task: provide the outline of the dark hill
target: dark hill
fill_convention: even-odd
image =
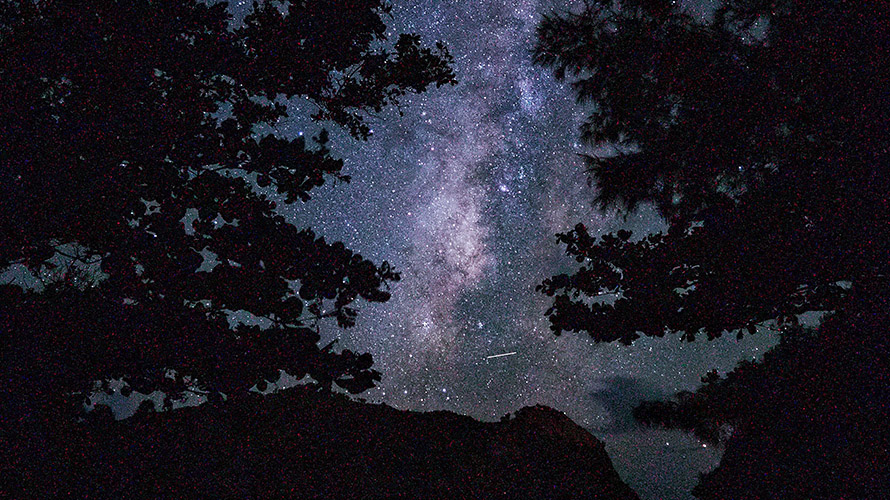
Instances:
[[[636,494],[618,477],[600,441],[559,412],[543,406],[527,407],[501,422],[486,423],[445,411],[419,413],[351,401],[342,396],[319,393],[308,385],[265,397],[260,396],[162,413],[143,412],[121,422],[102,417],[60,433],[54,449],[37,468],[17,468],[19,495],[119,498],[136,497],[168,498],[544,498],[637,499]]]

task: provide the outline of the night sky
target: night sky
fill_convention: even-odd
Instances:
[[[325,341],[338,336],[340,347],[372,352],[383,383],[360,397],[410,410],[450,410],[484,420],[495,420],[524,406],[540,403],[557,408],[603,440],[619,473],[643,498],[685,498],[701,472],[716,465],[720,454],[683,433],[639,429],[628,416],[636,401],[667,396],[680,389],[694,389],[708,369],[730,370],[739,359],[757,356],[775,340],[766,332],[738,343],[732,335],[715,342],[681,343],[678,338],[642,339],[630,347],[608,344],[597,345],[580,335],[553,336],[544,313],[550,300],[533,288],[545,278],[572,268],[554,236],[580,222],[601,233],[627,227],[639,236],[662,227],[656,213],[645,209],[626,218],[591,209],[592,192],[575,153],[588,150],[576,141],[584,110],[576,104],[568,86],[530,62],[535,28],[543,12],[574,7],[580,2],[548,0],[395,0],[390,33],[417,32],[428,42],[443,40],[456,58],[457,84],[403,100],[401,118],[395,109],[371,118],[373,136],[366,142],[355,141],[341,131],[332,130],[334,153],[347,161],[343,173],[353,176],[350,184],[327,185],[313,192],[314,200],[281,211],[297,226],[311,226],[330,241],[338,240],[378,263],[386,259],[402,272],[402,281],[393,285],[393,298],[385,304],[362,304],[356,328],[345,330],[324,324]],[[286,137],[315,134],[319,126],[308,121],[308,104],[293,100],[291,118],[277,124],[275,132]],[[701,0],[686,7],[704,17],[716,0]]]

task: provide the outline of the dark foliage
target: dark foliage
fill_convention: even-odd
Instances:
[[[634,240],[626,230],[596,238],[581,224],[557,238],[580,265],[576,272],[548,278],[538,289],[555,299],[548,313],[553,331],[588,332],[595,340],[631,343],[641,335],[658,336],[675,333],[690,341],[703,334],[712,339],[729,330],[741,338],[767,320],[776,320],[784,330],[783,342],[759,363],[744,362],[724,378],[710,372],[696,393],[682,392],[670,401],[644,403],[635,410],[636,418],[646,423],[693,431],[703,439],[727,444],[721,467],[703,477],[694,494],[708,499],[815,498],[882,498],[889,480],[890,437],[885,423],[890,415],[887,325],[890,311],[890,164],[890,8],[885,3],[727,0],[711,21],[700,25],[667,0],[589,1],[581,14],[551,14],[540,23],[536,60],[572,82],[580,103],[592,105],[592,113],[580,132],[590,144],[617,143],[619,154],[607,157],[585,156],[599,205],[631,210],[644,203],[655,205],[668,222],[668,232]],[[824,323],[812,331],[800,328],[798,315],[811,311],[829,312]]]
[[[694,493],[702,499],[748,499],[785,498],[789,499],[840,498],[874,499],[883,498],[890,478],[890,435],[886,423],[890,417],[890,390],[885,363],[890,357],[887,329],[890,314],[884,302],[865,306],[868,312],[840,313],[828,319],[816,331],[791,330],[777,347],[765,355],[762,362],[743,362],[723,379],[713,372],[703,379],[704,385],[694,393],[680,393],[673,401],[645,403],[635,409],[635,416],[646,424],[691,430],[702,439],[725,443],[725,452],[719,468],[703,476]],[[868,350],[863,350],[861,337],[870,339]]]
[[[287,114],[285,100],[298,95],[316,105],[315,119],[344,127],[358,140],[370,133],[362,116],[397,104],[400,96],[455,82],[446,47],[426,48],[415,35],[402,35],[392,45],[386,42],[387,3],[381,0],[256,3],[242,25],[231,29],[225,3],[207,4],[181,0],[5,1],[0,9],[0,268],[41,278],[45,287],[27,292],[12,284],[0,287],[2,346],[2,422],[4,429],[28,424],[37,436],[75,413],[97,379],[123,378],[131,391],[163,390],[171,400],[190,390],[206,393],[211,398],[244,396],[252,385],[277,380],[281,369],[298,377],[308,373],[326,388],[334,384],[356,394],[372,387],[381,375],[372,368],[372,356],[318,346],[317,321],[330,316],[343,328],[355,324],[355,300],[386,302],[388,283],[400,278],[388,263],[376,264],[346,248],[286,222],[275,204],[309,200],[311,190],[329,181],[349,181],[340,171],[344,162],[330,155],[328,132],[292,141],[255,133],[257,125],[273,125]],[[270,326],[229,328],[228,315],[241,310],[263,320]]]
[[[690,340],[703,333],[711,339],[726,331],[746,332],[765,320],[791,317],[807,311],[842,309],[859,292],[883,287],[888,275],[890,239],[890,174],[888,170],[890,110],[890,44],[890,7],[850,2],[785,0],[776,2],[728,1],[709,24],[699,25],[668,0],[614,2],[590,0],[582,13],[546,17],[539,26],[536,62],[554,69],[559,78],[571,78],[580,103],[592,103],[593,111],[580,132],[590,143],[618,143],[624,152],[612,157],[585,156],[599,205],[632,209],[642,203],[654,204],[669,223],[669,231],[635,242],[622,232],[595,239],[582,224],[557,238],[581,265],[575,273],[548,278],[538,289],[555,298],[549,314],[553,331],[586,331],[598,340],[630,343],[641,335],[658,336],[677,331]],[[766,28],[758,38],[755,21]]]
[[[880,373],[865,357],[836,345],[829,357],[818,357],[829,348],[832,336],[845,328],[845,322],[839,317],[832,317],[818,329],[795,326],[785,330],[778,345],[766,353],[760,361],[741,361],[733,371],[721,377],[715,369],[702,377],[702,386],[694,392],[679,392],[669,401],[645,401],[634,409],[634,418],[644,424],[688,430],[695,433],[697,437],[714,444],[723,444],[732,434],[732,430],[743,426],[771,408],[780,408],[803,397],[840,398],[854,397],[858,390],[842,393],[836,389],[828,390],[837,384],[863,389],[862,400],[856,413],[865,412],[865,407],[877,404],[881,380],[873,376]],[[872,345],[874,350],[885,356],[886,347],[883,342]],[[817,388],[819,395],[804,394]],[[881,410],[872,406],[873,414],[877,415]],[[859,335],[871,335],[871,332],[859,331]]]
[[[297,499],[419,498],[543,498],[631,500],[638,498],[616,473],[601,442],[559,412],[542,406],[520,409],[514,417],[498,423],[484,423],[449,412],[422,413],[399,411],[384,405],[362,404],[306,386],[271,395],[259,405],[260,396],[223,403],[209,412],[206,405],[165,414],[149,411],[117,423],[108,415],[91,414],[91,422],[68,426],[61,444],[36,467],[4,472],[9,497],[22,498],[21,484],[35,480],[41,486],[36,492],[41,498],[293,498]]]

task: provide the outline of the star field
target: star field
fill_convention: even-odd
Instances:
[[[550,300],[533,289],[542,279],[570,268],[571,263],[553,236],[581,222],[601,233],[627,227],[639,235],[660,229],[662,221],[647,208],[625,218],[591,209],[593,194],[575,154],[585,149],[575,141],[585,110],[576,104],[568,86],[530,62],[535,28],[541,14],[554,9],[570,9],[580,2],[531,0],[508,2],[490,0],[456,1],[414,0],[395,2],[390,32],[417,32],[428,42],[443,40],[454,54],[459,84],[404,99],[401,116],[393,109],[370,119],[374,135],[363,144],[333,129],[334,153],[344,158],[352,183],[322,186],[309,203],[290,206],[282,212],[299,226],[313,226],[329,240],[342,240],[347,246],[378,262],[388,259],[403,275],[392,287],[393,298],[385,304],[362,304],[357,326],[347,331],[324,325],[325,340],[337,337],[341,347],[371,352],[384,380],[361,397],[412,410],[450,410],[487,421],[536,403],[555,407],[603,439],[621,475],[644,497],[683,498],[700,471],[715,465],[720,454],[679,433],[640,429],[630,424],[626,411],[634,402],[696,387],[702,374],[713,368],[728,370],[741,358],[755,356],[774,340],[766,334],[741,343],[728,339],[684,345],[675,338],[639,340],[634,346],[598,345],[579,335],[553,336],[544,314]],[[320,126],[302,119],[304,102],[290,101],[292,118],[278,123],[275,132],[287,137],[314,134]],[[707,13],[709,5],[689,5],[695,12]],[[511,351],[516,355],[486,358]]]

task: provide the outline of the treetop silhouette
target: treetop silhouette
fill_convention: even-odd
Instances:
[[[633,241],[627,231],[596,238],[581,224],[557,237],[580,265],[575,272],[546,279],[537,289],[555,298],[548,313],[553,331],[586,331],[596,340],[630,343],[642,335],[659,336],[678,331],[688,341],[703,333],[711,339],[726,331],[754,332],[756,325],[771,319],[793,322],[806,311],[834,311],[855,305],[865,295],[886,294],[890,243],[890,220],[887,128],[890,118],[887,22],[890,11],[884,6],[830,2],[728,0],[709,22],[698,23],[669,0],[587,1],[580,13],[546,15],[539,26],[535,60],[571,82],[579,102],[592,110],[580,133],[588,144],[616,144],[619,153],[612,156],[582,155],[597,190],[597,205],[631,210],[644,203],[654,205],[669,223],[668,232]]]
[[[331,316],[342,328],[355,324],[357,298],[380,303],[389,299],[388,285],[400,276],[387,262],[377,265],[342,245],[290,224],[276,211],[278,204],[309,200],[311,190],[329,181],[348,181],[341,161],[330,154],[328,133],[292,140],[254,133],[258,125],[274,125],[287,114],[285,100],[298,97],[315,104],[313,119],[343,127],[357,140],[369,137],[364,115],[398,105],[401,96],[456,82],[446,46],[426,47],[417,35],[403,34],[393,43],[387,42],[385,20],[391,9],[383,0],[283,2],[256,2],[242,25],[231,28],[225,2],[212,5],[187,1],[54,1],[1,3],[0,70],[3,98],[0,102],[0,269],[16,269],[51,281],[42,292],[25,292],[12,285],[3,286],[4,362],[10,385],[35,383],[54,394],[88,394],[93,380],[122,377],[136,390],[166,389],[171,399],[189,389],[233,395],[278,379],[279,370],[359,392],[372,387],[381,374],[371,368],[371,355],[318,347],[317,320]],[[228,315],[241,310],[265,320],[269,327],[229,327]],[[53,258],[60,251],[67,255],[61,268]]]
[[[709,21],[697,22],[668,0],[588,1],[580,13],[549,15],[540,24],[535,59],[572,83],[579,101],[592,109],[580,135],[591,145],[613,144],[618,153],[612,156],[583,155],[601,207],[617,207],[626,213],[642,204],[653,204],[668,223],[667,232],[634,239],[627,230],[596,237],[582,224],[556,237],[579,265],[575,272],[547,278],[537,289],[555,299],[547,312],[554,332],[587,332],[597,341],[632,343],[636,338],[678,333],[689,342],[704,333],[710,340],[732,330],[741,338],[769,320],[777,320],[783,340],[760,361],[744,361],[724,377],[710,371],[696,392],[679,392],[672,400],[642,403],[633,413],[639,422],[692,431],[705,440],[727,444],[719,467],[702,476],[692,494],[704,499],[818,498],[882,498],[888,479],[887,384],[890,242],[889,158],[890,8],[882,3],[787,0],[774,1],[726,0]],[[825,312],[817,329],[804,328],[798,316],[809,311]]]

